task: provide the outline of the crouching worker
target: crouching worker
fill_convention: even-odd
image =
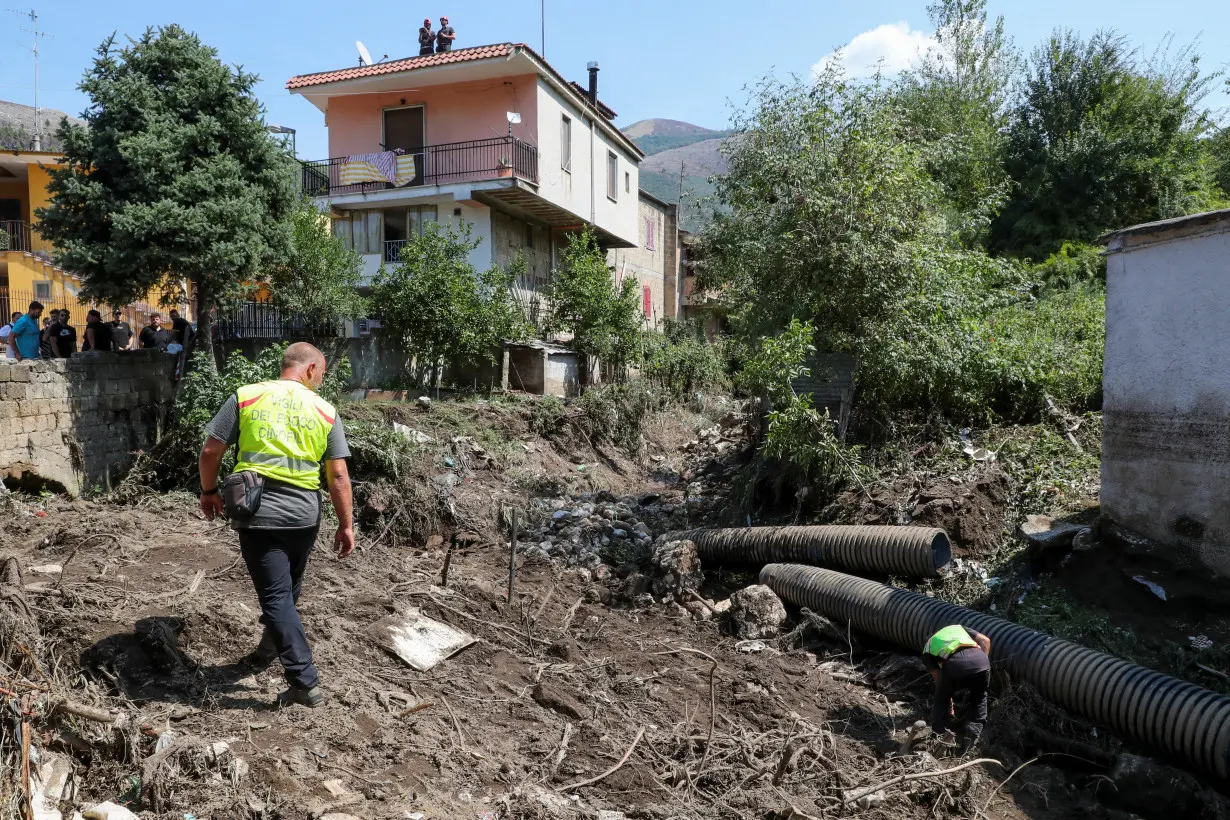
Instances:
[[[933,732],[938,735],[945,732],[950,717],[956,717],[955,731],[961,736],[961,752],[965,752],[978,740],[988,717],[988,690],[990,679],[990,638],[976,631],[959,625],[950,625],[935,633],[928,641],[923,650],[924,658],[936,683],[936,692],[932,710],[931,725]],[[963,690],[967,692],[960,716],[954,715],[953,696]]]
[[[200,455],[201,509],[209,520],[224,514],[238,534],[242,554],[259,599],[264,635],[249,660],[262,665],[280,659],[289,688],[278,698],[282,705],[299,704],[315,708],[325,702],[305,630],[296,606],[321,519],[320,474],[323,466],[338,525],[333,541],[338,558],[345,558],[354,551],[351,490],[345,459],[349,454],[341,420],[331,405],[316,394],[326,373],[324,354],[308,343],[295,343],[285,349],[280,379],[242,387],[228,399],[206,428],[208,437]],[[220,487],[218,481],[220,463],[228,445],[237,445],[238,453],[234,471]]]

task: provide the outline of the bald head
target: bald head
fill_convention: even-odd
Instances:
[[[326,361],[324,354],[317,348],[309,343],[301,342],[289,345],[283,355],[281,378],[299,381],[314,390],[319,388],[325,375]]]

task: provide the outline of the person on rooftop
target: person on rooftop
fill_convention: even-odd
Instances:
[[[423,25],[419,31],[420,56],[430,55],[434,53],[434,49],[436,38],[436,34],[432,29],[432,23],[429,17],[423,21]]]
[[[450,26],[448,17],[440,17],[440,28],[437,33],[436,38],[436,53],[451,51],[456,37],[454,29]]]

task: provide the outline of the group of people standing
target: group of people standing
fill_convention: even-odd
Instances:
[[[68,358],[78,351],[79,332],[72,324],[69,310],[52,309],[44,318],[44,306],[36,301],[30,304],[27,313],[14,312],[8,323],[0,327],[0,345],[9,359]],[[159,313],[152,314],[148,325],[135,335],[130,323],[123,320],[121,311],[113,310],[111,322],[104,322],[99,310],[90,310],[87,315],[87,323],[81,338],[80,352],[119,352],[139,348],[166,351],[174,343],[184,347],[191,338],[192,326],[175,310],[170,310],[171,328],[163,327]]]
[[[430,18],[425,19],[419,32],[420,56],[451,51],[456,36],[454,29],[450,26],[448,17],[441,17],[439,31],[432,31],[432,22]]]

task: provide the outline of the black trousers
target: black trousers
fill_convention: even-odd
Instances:
[[[977,738],[980,734],[988,718],[988,692],[990,681],[990,671],[984,654],[979,650],[967,650],[951,657],[941,668],[937,682],[931,722],[933,731],[939,733],[945,730],[954,696],[963,691],[967,693],[964,705],[956,716],[958,726]],[[973,657],[974,651],[982,658]]]
[[[317,685],[318,675],[303,625],[296,607],[301,591],[303,578],[319,527],[281,530],[273,529],[238,529],[242,555],[254,584],[262,612],[260,621],[273,636],[287,682],[294,686],[311,688]]]

